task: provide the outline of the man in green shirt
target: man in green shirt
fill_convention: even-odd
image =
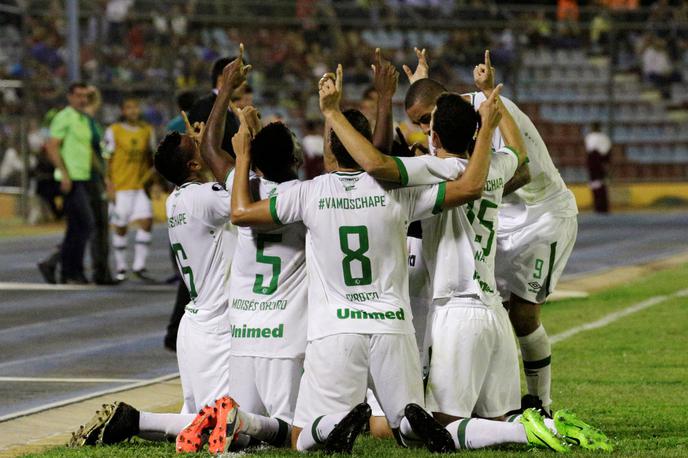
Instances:
[[[60,188],[64,197],[64,212],[67,222],[67,228],[61,250],[62,282],[72,284],[83,284],[88,282],[84,274],[83,260],[85,248],[93,232],[95,224],[93,212],[89,200],[87,184],[92,174],[93,148],[92,144],[93,134],[90,118],[84,111],[88,103],[89,88],[85,83],[72,83],[69,87],[67,98],[69,105],[55,115],[50,126],[50,137],[46,145],[48,156],[55,167],[55,179],[60,182]]]

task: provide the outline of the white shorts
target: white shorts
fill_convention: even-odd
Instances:
[[[515,338],[506,310],[502,307],[490,308],[475,299],[454,299],[449,304],[435,309],[432,314],[428,337],[429,373],[426,391],[427,410],[469,419],[474,413],[481,417],[494,418],[520,407],[520,376]]]
[[[140,189],[138,190],[129,190],[117,191],[115,194],[115,203],[110,205],[109,214],[110,212],[110,222],[117,227],[125,227],[133,221],[152,218],[153,214],[152,209],[152,204],[150,199],[146,194],[144,190]]]
[[[301,427],[324,415],[348,411],[366,399],[367,387],[371,387],[382,408],[392,428],[399,428],[406,404],[413,403],[423,406],[423,390],[419,357],[414,335],[384,334],[337,334],[309,342],[306,349],[304,367],[296,408],[294,426]]]
[[[300,381],[303,370],[303,357],[297,358],[270,358],[246,356],[230,356],[230,362],[229,387],[232,398],[238,403],[242,410],[256,414],[280,419],[290,424],[293,420]]]
[[[506,301],[512,293],[532,303],[543,303],[556,286],[563,272],[576,241],[578,226],[576,217],[560,217],[544,216],[530,225],[515,231],[497,234],[497,249],[495,259],[495,275],[500,294]]]
[[[177,357],[184,401],[181,413],[196,413],[206,405],[210,405],[219,398],[230,394],[229,387],[229,372],[231,334],[229,332],[220,334],[207,332],[190,320],[186,313],[180,321],[177,338]]]
[[[372,389],[368,388],[366,394],[366,401],[371,408],[371,416],[378,417],[384,417],[384,413],[379,403],[372,390]]]
[[[407,237],[407,244],[409,256],[409,288],[410,304],[413,316],[413,325],[416,332],[417,347],[421,350],[424,340],[427,318],[432,300],[431,282],[426,264],[422,255],[422,240],[414,237]]]

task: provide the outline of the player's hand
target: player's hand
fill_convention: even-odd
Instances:
[[[479,113],[481,117],[482,126],[494,130],[498,125],[502,115],[501,112],[501,105],[499,97],[503,85],[501,83],[493,90],[487,100],[482,103],[479,109]]]
[[[486,49],[483,64],[476,65],[473,71],[474,81],[477,88],[488,96],[490,95],[492,90],[494,89],[495,73],[494,67],[491,66],[490,51]]]
[[[380,98],[390,100],[393,96],[397,89],[399,73],[391,62],[383,58],[379,47],[375,49],[375,64],[371,65],[373,73],[374,86]]]
[[[251,137],[249,129],[246,125],[246,123],[241,123],[238,131],[232,138],[232,146],[235,154],[238,160],[243,160],[250,161],[250,153]]]
[[[249,132],[250,137],[254,138],[257,133],[262,129],[262,124],[259,111],[255,107],[251,106],[247,106],[242,109],[237,109],[237,111],[240,123],[240,126],[245,125]]]
[[[239,53],[238,57],[227,65],[223,70],[222,77],[223,85],[227,85],[233,92],[246,82],[247,76],[251,69],[251,65],[244,65],[243,59],[244,47],[243,42],[239,48]]]
[[[410,84],[412,84],[418,80],[430,77],[429,76],[429,67],[427,63],[427,58],[426,49],[419,50],[418,48],[414,48],[418,61],[418,63],[415,71],[412,71],[411,68],[406,65],[403,65],[403,69],[409,80]]]
[[[71,192],[73,185],[72,180],[64,173],[62,173],[62,177],[60,183],[60,189],[63,195],[67,195]]]
[[[195,122],[192,127],[185,111],[180,111],[185,125],[186,130],[186,134],[190,136],[193,141],[200,145],[203,134],[205,127],[205,122]]]
[[[337,67],[336,74],[329,73],[324,75],[319,82],[319,99],[321,112],[326,115],[340,110],[340,103],[342,94],[343,70],[340,63]]]

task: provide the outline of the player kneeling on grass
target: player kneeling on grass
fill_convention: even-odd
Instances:
[[[144,188],[153,176],[153,152],[155,148],[155,135],[152,126],[140,119],[140,108],[138,100],[129,97],[122,102],[122,121],[110,125],[105,134],[106,151],[109,155],[107,186],[111,202],[111,222],[114,227],[112,239],[118,281],[125,281],[128,266],[126,258],[128,242],[127,233],[129,223],[136,223],[139,227],[135,236],[134,260],[132,266],[133,274],[140,279],[149,282],[153,280],[146,275],[146,262],[152,238],[151,232],[153,221],[152,204]]]
[[[196,421],[178,435],[177,451],[197,452],[201,449],[200,433],[208,428],[213,430],[209,440],[209,450],[213,453],[223,452],[231,445],[246,445],[249,437],[278,446],[288,445],[306,344],[306,300],[305,227],[299,223],[262,229],[240,228],[230,278],[230,320],[232,332],[229,387],[232,398],[219,399],[213,408],[204,408]],[[232,141],[235,151],[246,146],[239,141],[256,132],[250,143],[253,168],[249,185],[255,197],[261,199],[284,192],[297,184],[297,170],[302,161],[301,150],[291,131],[283,123],[272,123],[261,129],[257,112],[250,106],[238,112],[241,122],[240,133]],[[202,156],[216,177],[227,177],[227,186],[231,187],[235,177],[234,160],[221,149],[221,145],[234,72],[238,71],[238,65],[231,63],[223,72],[223,83],[207,124],[201,148]],[[238,404],[242,410],[235,416]]]
[[[398,429],[403,428],[406,440],[422,441],[433,452],[447,452],[455,449],[450,434],[424,410],[420,364],[409,307],[406,232],[410,221],[429,217],[447,207],[460,205],[474,198],[482,189],[489,161],[489,144],[483,139],[482,154],[477,154],[467,172],[458,181],[427,187],[405,188],[385,187],[361,170],[348,153],[352,141],[373,149],[369,124],[360,112],[352,109],[344,114],[339,110],[342,79],[340,66],[336,78],[327,74],[320,82],[320,106],[333,131],[329,145],[336,159],[336,172],[299,184],[267,200],[252,202],[248,184],[249,156],[246,148],[237,148],[237,169],[233,187],[232,222],[238,225],[282,224],[302,221],[309,231],[309,280],[308,343],[295,416],[292,446],[299,451],[323,449],[332,452],[350,452],[354,441],[370,418],[370,407],[364,401],[369,383],[400,443],[405,443]],[[488,104],[483,110],[492,125],[497,113]]]
[[[519,406],[518,363],[513,333],[496,287],[494,275],[494,244],[495,230],[498,226],[497,214],[504,186],[526,158],[524,144],[516,124],[499,97],[492,93],[485,103],[496,103],[502,116],[499,127],[507,147],[495,153],[490,166],[485,187],[478,198],[463,207],[446,211],[434,218],[423,222],[423,249],[433,281],[433,307],[427,336],[429,371],[426,399],[428,407],[451,434],[457,449],[480,448],[501,443],[527,443],[564,452],[569,450],[557,433],[589,448],[607,449],[608,443],[606,437],[565,411],[557,413],[555,422],[545,419],[533,409],[528,409],[517,423],[503,422],[505,413]],[[470,146],[480,119],[470,104],[457,94],[443,93],[437,100],[429,121],[432,145],[437,155],[417,158],[390,158],[376,153],[368,154],[361,148],[354,149],[357,161],[379,179],[411,185],[425,185],[441,181],[438,176],[459,176],[467,170],[468,156],[471,152],[475,155],[479,148]],[[486,133],[484,119],[478,133],[478,139]],[[475,414],[482,418],[470,418]]]

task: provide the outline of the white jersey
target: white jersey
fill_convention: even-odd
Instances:
[[[166,202],[167,221],[170,243],[184,281],[189,291],[191,301],[185,308],[187,314],[194,323],[202,326],[205,331],[220,333],[229,331],[228,305],[223,283],[223,279],[227,263],[223,248],[223,228],[230,216],[230,196],[222,184],[189,182],[177,188],[168,198]]]
[[[497,289],[494,273],[496,245],[496,233],[498,226],[498,209],[501,203],[504,185],[514,174],[518,166],[518,157],[512,149],[507,147],[493,153],[485,186],[481,198],[457,208],[447,209],[440,215],[422,222],[423,236],[423,253],[432,281],[433,305],[441,305],[453,297],[476,297],[488,306],[501,306],[502,301]],[[404,184],[414,186],[437,182],[440,176],[457,176],[465,171],[468,160],[456,158],[439,158],[432,155],[412,158],[396,158]]]
[[[268,230],[243,227],[238,229],[237,243],[230,278],[230,292],[229,296],[232,339],[231,355],[236,356],[247,356],[277,358],[294,358],[304,355],[306,343],[307,292],[305,246],[306,229],[300,222]],[[279,184],[253,175],[249,183],[255,200],[261,200],[285,191],[300,183],[296,180]],[[231,189],[234,173],[227,179],[227,187]]]
[[[535,126],[528,116],[524,113],[509,99],[502,96],[502,100],[517,124],[522,135],[527,151],[531,181],[514,192],[504,197],[500,211],[500,232],[509,232],[530,224],[539,219],[545,213],[555,216],[564,217],[575,216],[578,212],[574,195],[567,187],[552,161],[546,146]],[[473,92],[466,95],[471,97],[471,102],[476,111],[487,97],[481,92]],[[492,146],[496,151],[504,147],[504,140],[498,127],[494,133]]]
[[[307,240],[307,264],[309,283],[308,340],[344,333],[365,334],[413,334],[412,317],[409,304],[406,232],[411,221],[429,217],[440,210],[444,199],[445,184],[428,187],[402,188],[386,188],[364,172],[334,172],[295,185],[283,193],[271,198],[270,207],[275,222],[288,223],[303,221],[309,232]]]

